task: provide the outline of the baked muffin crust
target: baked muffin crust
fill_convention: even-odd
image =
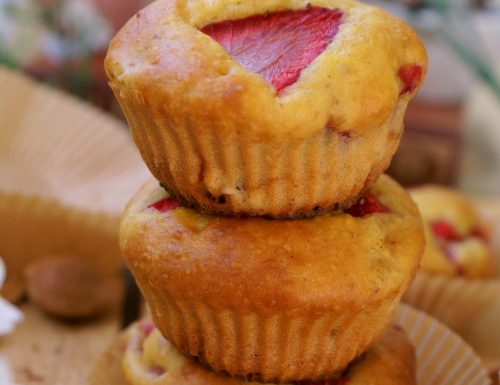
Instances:
[[[370,192],[390,211],[357,217],[341,212],[335,212],[303,220],[242,219],[210,216],[180,206],[162,213],[151,206],[168,195],[155,181],[145,185],[128,205],[122,221],[120,238],[122,253],[151,308],[155,324],[173,344],[186,354],[198,357],[216,370],[223,370],[235,375],[254,375],[266,381],[275,380],[283,381],[320,378],[336,373],[375,342],[389,321],[396,304],[414,276],[423,247],[423,233],[419,215],[414,204],[404,190],[387,176],[382,176]]]
[[[106,60],[106,68],[111,85],[128,121],[133,137],[153,175],[171,192],[205,211],[226,214],[267,215],[282,217],[313,214],[314,208],[325,209],[350,206],[388,166],[399,142],[406,105],[418,90],[426,71],[426,53],[417,36],[402,22],[379,9],[350,0],[278,0],[246,2],[230,0],[200,1],[159,0],[138,13],[113,39]],[[200,30],[222,20],[236,20],[277,11],[305,9],[308,5],[336,9],[344,13],[338,32],[324,51],[302,70],[297,81],[279,92],[259,74],[245,69],[214,39]],[[418,81],[405,92],[403,70],[409,66],[417,66],[420,70]]]

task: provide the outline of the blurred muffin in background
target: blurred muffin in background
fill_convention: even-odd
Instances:
[[[423,218],[427,245],[421,263],[421,268],[425,271],[432,274],[440,274],[448,276],[462,276],[468,278],[486,278],[491,274],[493,262],[488,230],[474,206],[468,199],[456,191],[445,187],[428,185],[412,189],[411,194],[418,206]]]

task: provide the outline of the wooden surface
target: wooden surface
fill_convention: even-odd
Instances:
[[[100,320],[78,324],[70,324],[48,317],[29,303],[21,307],[26,319],[18,327],[14,333],[0,340],[0,358],[5,359],[12,372],[13,384],[0,384],[1,385],[86,385],[89,372],[95,361],[115,337],[119,330],[119,320],[118,314],[112,315]],[[497,373],[492,373],[493,385],[498,385],[498,378]]]
[[[81,323],[68,323],[57,320],[46,315],[30,304],[26,304],[20,307],[26,319],[19,325],[14,333],[0,340],[0,356],[7,361],[7,364],[11,371],[15,385],[86,385],[89,371],[96,359],[113,339],[118,331],[119,326],[118,314],[112,314],[100,320]]]

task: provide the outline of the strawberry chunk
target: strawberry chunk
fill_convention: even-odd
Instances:
[[[153,323],[147,320],[142,320],[139,325],[143,333],[147,336],[153,331],[155,327]]]
[[[384,205],[374,196],[368,193],[358,202],[358,203],[345,210],[346,213],[354,217],[362,217],[369,214],[378,213],[386,213],[390,211],[389,208]]]
[[[463,237],[459,235],[455,228],[448,222],[444,220],[438,220],[431,223],[431,227],[434,234],[437,238],[448,241],[457,241],[463,239]]]
[[[166,371],[165,369],[159,366],[151,366],[153,367],[149,367],[148,370],[149,373],[154,376],[162,376]]]
[[[302,70],[324,51],[338,31],[343,14],[341,10],[310,6],[306,9],[291,11],[281,11],[268,14],[252,16],[244,19],[218,22],[203,27],[201,31],[214,39],[241,65],[250,71],[261,74],[278,92],[295,83],[299,77]]]
[[[148,208],[153,208],[162,213],[164,213],[177,208],[181,206],[180,205],[175,199],[168,197],[160,200],[148,206]]]
[[[482,227],[478,226],[474,228],[473,228],[470,234],[471,234],[472,237],[474,237],[478,238],[484,242],[489,242],[489,236],[488,232]]]
[[[415,90],[421,82],[423,74],[423,70],[420,65],[412,64],[408,64],[410,65],[405,65],[400,68],[398,74],[403,83],[403,86],[399,94],[402,95],[408,92],[411,92]]]

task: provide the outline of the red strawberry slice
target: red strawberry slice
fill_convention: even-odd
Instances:
[[[417,88],[420,83],[422,79],[423,74],[423,70],[421,66],[414,64],[406,65],[400,68],[398,74],[403,83],[403,87],[400,92],[400,96],[408,92],[411,92]]]
[[[165,369],[159,366],[153,366],[148,368],[148,373],[149,373],[154,376],[162,376],[166,371]]]
[[[278,92],[296,82],[302,70],[324,51],[338,31],[344,13],[339,10],[311,6],[306,9],[291,11],[284,11],[261,15],[252,16],[244,19],[218,22],[204,27],[200,30],[215,40],[241,65],[250,71],[261,74],[265,79],[273,85]]]
[[[478,238],[484,242],[489,242],[489,233],[483,227],[477,226],[471,230],[471,236],[474,237]]]
[[[155,327],[153,323],[147,320],[141,320],[139,325],[143,333],[147,336],[149,336],[154,329]]]
[[[434,234],[437,238],[448,241],[456,241],[464,239],[459,235],[455,228],[448,222],[444,220],[438,220],[431,223],[431,227]]]
[[[367,193],[358,203],[345,210],[345,212],[354,217],[362,217],[369,214],[378,213],[386,213],[390,211],[386,206],[381,203],[378,199],[371,194]]]
[[[162,213],[164,213],[177,208],[181,206],[180,205],[177,201],[172,198],[167,197],[160,200],[148,206],[148,208],[153,208]]]

